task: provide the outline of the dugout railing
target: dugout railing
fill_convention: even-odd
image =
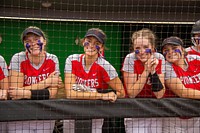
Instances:
[[[127,118],[131,117],[136,118],[146,117],[144,118],[151,117],[196,117],[200,116],[200,100],[195,100],[180,98],[173,98],[153,99],[149,98],[147,99],[143,98],[139,98],[135,99],[128,98],[126,99],[119,99],[114,103],[106,101],[96,100],[72,100],[66,99],[44,100],[14,100],[0,101],[0,121],[10,121],[33,120],[55,120],[76,119],[76,126],[78,125],[80,127],[75,127],[77,132],[81,131],[81,126],[85,126],[88,125],[90,119],[95,118]],[[89,128],[83,132],[90,132]]]

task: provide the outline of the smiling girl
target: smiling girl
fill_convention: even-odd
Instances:
[[[75,54],[71,55],[66,59],[65,70],[65,83],[66,97],[71,99],[94,100],[105,100],[115,102],[117,98],[123,98],[125,95],[123,85],[115,69],[109,62],[104,59],[102,55],[101,55],[105,48],[105,44],[106,36],[104,32],[100,29],[96,28],[92,28],[87,31],[82,42],[84,49],[84,54]],[[102,131],[103,119],[92,119],[92,133],[101,133]],[[74,121],[65,120],[64,125],[64,133],[74,133]],[[109,86],[114,91],[108,91]]]
[[[163,55],[159,54],[160,53],[155,52],[155,43],[156,37],[154,33],[150,30],[148,29],[143,29],[133,33],[131,40],[132,40],[132,47],[134,51],[126,56],[122,69],[123,73],[124,83],[128,93],[129,97],[134,98],[162,98],[165,92],[164,81],[165,65],[165,61]],[[158,133],[162,132],[162,119],[156,118],[125,118],[125,125],[126,133],[145,133],[158,132]]]
[[[182,39],[173,36],[165,39],[162,44],[162,52],[166,59],[166,72],[165,81],[166,87],[170,89],[172,91],[178,96],[183,98],[200,99],[200,56],[196,55],[189,55],[185,52]],[[171,118],[165,118],[164,120],[163,133],[175,133],[179,132],[192,133],[199,133],[200,131],[199,124],[199,119],[198,117],[190,118],[180,118],[175,117]]]
[[[38,100],[45,100],[55,98],[57,93],[57,89],[61,86],[62,81],[59,75],[59,64],[57,56],[46,52],[45,48],[47,44],[47,40],[46,36],[42,30],[37,27],[30,26],[23,31],[22,36],[22,40],[25,50],[21,52],[17,53],[12,57],[9,68],[10,79],[10,88],[8,92],[10,97],[13,100],[23,99]],[[54,120],[35,120],[31,121],[20,121],[8,122],[8,133],[25,132],[49,133],[52,133],[54,128]]]

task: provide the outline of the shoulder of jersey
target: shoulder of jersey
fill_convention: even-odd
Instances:
[[[196,55],[192,54],[194,55],[190,54],[185,57],[187,57],[189,61],[198,60],[200,60],[200,56],[198,55]]]
[[[107,65],[105,64],[110,64],[109,61],[106,60],[106,59],[99,57],[97,62],[98,64]]]
[[[46,52],[47,59],[53,59],[57,58],[57,56],[53,54],[47,53]]]
[[[186,47],[188,48],[185,48],[186,53],[187,52],[192,50],[192,48],[190,47]]]
[[[164,59],[164,57],[161,53],[155,52],[154,55],[157,59]]]
[[[136,58],[135,53],[130,53],[125,57],[128,59],[135,60]]]
[[[75,60],[79,61],[82,54],[71,54],[73,55],[69,55],[68,58],[68,59],[72,61]]]
[[[0,55],[0,59],[1,61],[4,60],[4,57]]]
[[[26,53],[24,51],[14,54],[13,58],[14,57],[21,58],[25,58],[26,57]]]

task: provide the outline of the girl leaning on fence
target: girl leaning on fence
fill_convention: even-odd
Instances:
[[[45,49],[47,44],[47,40],[46,36],[42,30],[37,27],[30,26],[23,31],[22,36],[22,41],[25,49],[26,50],[15,54],[12,58],[9,66],[10,82],[10,88],[8,92],[11,99],[14,100],[20,99],[41,100],[45,100],[53,98],[56,96],[58,87],[62,86],[61,85],[62,81],[59,75],[59,64],[57,56],[49,53]],[[48,133],[52,133],[54,128],[55,120],[31,120],[29,121],[20,121],[8,122],[8,133],[27,132]]]
[[[109,62],[105,60],[101,54],[105,47],[105,43],[106,37],[105,33],[101,30],[97,28],[92,28],[87,31],[82,42],[84,49],[84,54],[75,54],[71,55],[66,59],[65,70],[65,83],[66,97],[71,99],[94,100],[105,100],[115,102],[118,97],[121,98],[125,96],[123,85],[121,82],[115,69]],[[103,119],[92,119],[92,133],[101,133],[102,131]],[[74,121],[64,120],[64,133],[74,133]],[[109,85],[114,91],[107,92]]]
[[[4,58],[0,55],[0,100],[7,100],[8,94],[7,96],[7,92],[9,87],[8,79],[8,75],[7,64]],[[6,122],[0,122],[0,132],[3,133],[7,133],[6,128]],[[2,113],[1,115],[3,115]]]
[[[132,42],[132,47],[134,52],[131,53],[126,56],[123,65],[122,69],[124,82],[125,85],[124,85],[130,98],[162,98],[165,92],[164,80],[165,66],[165,60],[162,54],[157,53],[155,50],[155,43],[156,37],[154,33],[150,30],[148,29],[143,29],[133,33],[131,38]],[[125,118],[124,122],[125,126],[126,133],[133,133],[131,132],[138,133],[161,133],[162,131],[162,118]]]
[[[162,46],[162,52],[166,59],[166,68],[165,83],[167,88],[169,89],[178,96],[184,98],[196,99],[200,99],[200,76],[199,78],[200,72],[200,56],[190,54],[188,55],[183,46],[184,42],[180,38],[172,36],[172,37],[167,38],[163,41]],[[167,118],[164,119],[163,126],[163,133],[199,133],[200,129],[199,125],[200,125],[198,117],[193,118],[189,118],[186,116],[184,116],[180,118],[175,117]]]

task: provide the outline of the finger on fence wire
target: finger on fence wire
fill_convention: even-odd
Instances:
[[[79,84],[73,84],[72,87],[72,89],[76,91],[89,92],[96,92],[96,89],[94,88],[89,87],[85,85]]]

